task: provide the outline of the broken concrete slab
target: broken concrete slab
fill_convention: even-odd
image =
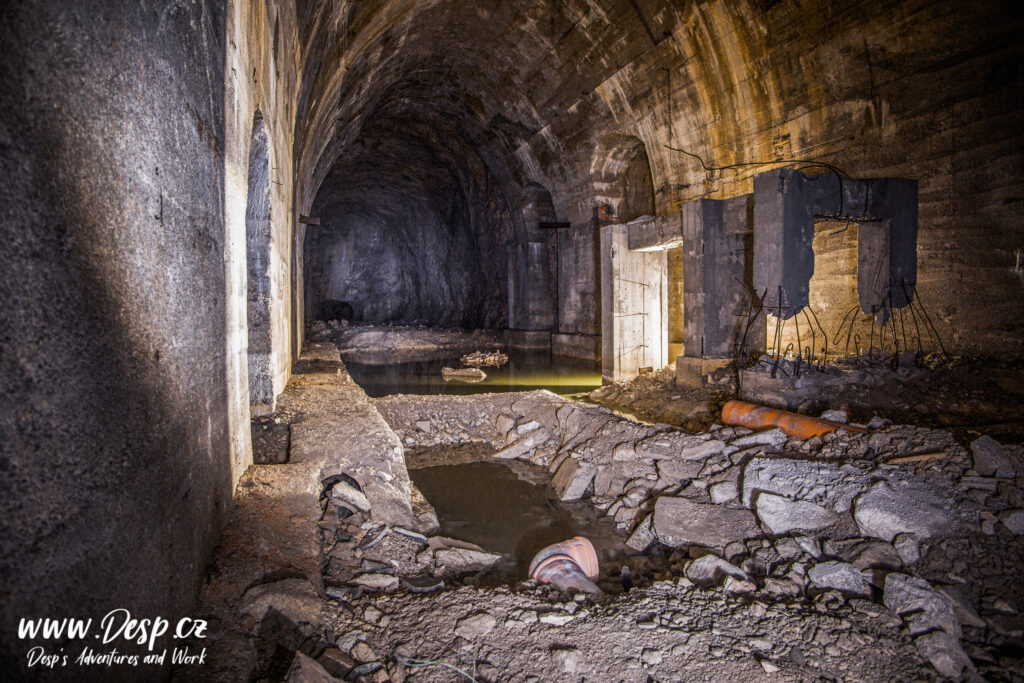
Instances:
[[[653,530],[653,514],[648,514],[637,526],[626,542],[627,547],[636,552],[644,552],[658,540]]]
[[[757,517],[776,537],[796,531],[809,532],[820,531],[836,524],[840,521],[839,515],[824,507],[808,501],[794,500],[778,495],[763,492],[756,495],[755,506]]]
[[[855,498],[868,488],[870,478],[864,471],[848,465],[839,466],[825,463],[785,458],[754,458],[745,467],[743,476],[742,503],[751,508],[755,491],[771,493],[795,500],[810,501],[839,513],[850,511]]]
[[[863,597],[870,597],[870,587],[866,578],[856,567],[849,563],[834,561],[829,561],[816,564],[808,570],[808,580],[815,589],[822,590],[838,590],[847,595]]]
[[[959,679],[965,669],[974,670],[974,666],[957,638],[943,631],[935,631],[917,637],[914,642],[920,654],[932,664],[939,673],[952,679]]]
[[[902,481],[880,481],[856,501],[854,518],[863,534],[892,542],[898,534],[911,533],[922,539],[950,535],[956,528],[956,518],[949,499],[941,497],[936,490],[922,482]]]
[[[436,564],[444,567],[449,573],[458,574],[483,571],[493,566],[502,560],[502,555],[461,548],[450,548],[434,552],[434,558]]]
[[[890,573],[885,579],[883,599],[885,605],[903,618],[911,635],[915,636],[939,629],[957,638],[962,636],[960,623],[956,616],[952,600],[935,590],[926,580],[899,573]]]
[[[565,460],[558,469],[552,481],[552,486],[558,495],[561,501],[573,501],[581,499],[591,486],[596,474],[596,466],[590,463],[584,463],[571,457]]]
[[[371,504],[365,495],[359,490],[343,481],[339,481],[332,486],[331,492],[331,496],[335,504],[346,508],[353,511],[357,511],[367,513],[371,512]]]
[[[660,542],[671,547],[681,547],[693,545],[712,548],[722,552],[728,543],[760,537],[761,533],[753,513],[740,509],[732,509],[717,505],[703,504],[683,498],[663,496],[656,501],[653,519],[653,529]]]
[[[781,428],[776,428],[748,435],[734,440],[731,445],[738,448],[744,448],[752,446],[765,445],[777,449],[784,445],[789,438]]]
[[[741,569],[723,559],[712,554],[708,554],[689,563],[685,570],[686,577],[696,585],[705,588],[712,588],[718,586],[729,577],[742,581],[750,581],[749,575]]]
[[[1004,446],[990,436],[984,435],[971,442],[970,446],[973,456],[974,469],[982,476],[1013,477],[1024,470],[1021,465]]]

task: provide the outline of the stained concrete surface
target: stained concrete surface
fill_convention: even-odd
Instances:
[[[204,570],[230,505],[232,488],[225,360],[224,177],[224,8],[217,3],[198,2],[158,9],[153,3],[111,2],[100,6],[49,2],[26,6],[6,2],[0,10],[0,146],[1,224],[6,246],[0,253],[0,328],[2,332],[0,411],[0,517],[4,522],[0,540],[0,668],[13,678],[23,676],[26,646],[13,635],[19,617],[99,617],[116,608],[171,618],[193,609]],[[80,680],[91,673],[66,669],[52,674]]]

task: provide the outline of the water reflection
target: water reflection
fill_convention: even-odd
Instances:
[[[464,367],[460,360],[461,354],[440,358],[397,363],[371,362],[364,354],[357,357],[343,355],[346,367],[354,380],[371,398],[400,393],[460,395],[543,389],[565,396],[588,393],[601,385],[600,363],[541,352],[511,351],[509,363],[499,368],[483,367],[488,377],[482,381],[471,383],[444,380],[441,375],[442,367]]]
[[[411,478],[437,512],[442,534],[477,544],[489,551],[507,554],[512,558],[512,566],[503,567],[521,579],[526,577],[530,560],[543,547],[577,535],[588,537],[602,556],[621,546],[624,539],[610,518],[601,516],[589,503],[561,503],[550,486],[543,483],[549,476],[544,469],[522,463],[471,462],[453,465],[433,466],[409,471]]]

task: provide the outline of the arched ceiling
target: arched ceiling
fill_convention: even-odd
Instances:
[[[679,11],[671,3],[636,0],[550,2],[546,0],[515,2],[448,0],[352,0],[348,2],[300,3],[298,20],[306,33],[302,90],[299,101],[297,159],[303,206],[308,207],[327,172],[372,119],[384,118],[399,121],[411,116],[456,133],[478,152],[498,179],[523,183],[521,163],[514,162],[516,150],[548,130],[562,116],[594,108],[609,112],[596,89],[612,75],[667,38],[679,21]],[[547,168],[529,175],[558,174],[558,170]]]

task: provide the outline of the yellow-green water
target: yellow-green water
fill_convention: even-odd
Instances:
[[[542,353],[513,352],[508,363],[500,368],[482,367],[488,377],[481,382],[446,381],[440,376],[443,367],[464,368],[458,356],[425,361],[379,364],[364,363],[346,359],[345,365],[354,380],[371,398],[400,393],[413,394],[440,394],[459,395],[544,389],[566,396],[584,394],[602,385],[599,363]]]

